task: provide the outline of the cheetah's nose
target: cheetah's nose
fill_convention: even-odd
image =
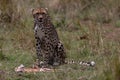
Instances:
[[[38,18],[40,20],[44,17],[41,15],[39,15]]]
[[[42,22],[43,16],[39,16],[38,19],[41,23]]]

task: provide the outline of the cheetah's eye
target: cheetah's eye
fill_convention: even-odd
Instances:
[[[39,15],[39,13],[36,13],[36,15]]]
[[[43,15],[45,15],[45,13],[40,13]]]

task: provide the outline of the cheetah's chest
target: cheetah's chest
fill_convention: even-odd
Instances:
[[[45,33],[42,27],[40,27],[37,25],[36,25],[34,30],[36,35],[41,39],[45,36]]]

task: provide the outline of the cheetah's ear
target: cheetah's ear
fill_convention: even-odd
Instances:
[[[46,11],[48,11],[48,8],[45,8]]]
[[[31,8],[31,11],[33,15],[34,8]]]

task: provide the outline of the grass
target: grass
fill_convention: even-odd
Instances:
[[[35,52],[34,45],[33,45],[33,49],[27,47],[21,46],[19,45],[24,45],[21,41],[19,42],[18,36],[16,36],[9,38],[10,41],[8,41],[7,37],[3,37],[6,39],[2,42],[4,43],[2,49],[3,49],[2,53],[7,57],[7,59],[3,59],[0,63],[3,65],[0,67],[1,70],[5,71],[6,74],[2,74],[6,76],[7,76],[6,80],[34,80],[38,80],[40,79],[45,80],[49,78],[49,80],[64,80],[62,79],[69,80],[73,80],[81,78],[85,78],[89,80],[98,80],[105,79],[107,80],[106,76],[107,74],[109,78],[110,75],[113,75],[108,72],[104,72],[105,69],[106,71],[106,64],[114,58],[114,54],[118,54],[119,49],[118,48],[119,46],[120,45],[115,42],[110,43],[109,41],[108,43],[104,41],[102,44],[96,44],[101,40],[97,40],[97,38],[93,39],[96,36],[92,36],[93,35],[100,36],[98,39],[99,39],[103,38],[98,34],[91,32],[93,31],[88,31],[88,32],[93,34],[90,35],[88,35],[93,37],[91,40],[91,38],[88,40],[82,40],[78,37],[83,34],[81,30],[76,30],[73,32],[67,31],[60,28],[57,28],[57,33],[58,31],[59,36],[65,47],[67,54],[68,58],[66,59],[70,60],[73,59],[77,61],[79,60],[82,61],[92,61],[92,60],[96,62],[96,66],[94,67],[84,67],[79,65],[75,65],[71,64],[65,65],[58,67],[59,69],[63,69],[62,71],[58,71],[45,73],[44,72],[33,74],[35,73],[25,73],[20,76],[14,72],[14,68],[19,65],[22,64],[23,64],[27,67],[31,67],[35,60],[35,56],[36,56]],[[24,33],[16,33],[16,35],[19,34],[25,34],[23,35],[23,39],[27,37],[26,32],[23,31],[27,29],[23,29],[22,32]],[[15,30],[9,33],[9,36],[13,36],[16,31],[18,31],[18,29]],[[32,39],[32,41],[34,37],[30,38],[25,39],[25,41]],[[13,41],[12,42],[11,38],[15,38],[18,40],[16,40]],[[33,40],[33,43],[30,44],[35,44]],[[26,42],[26,44],[28,43],[30,42]],[[88,28],[87,30],[89,30]],[[29,34],[31,34],[30,32]],[[19,37],[21,37],[20,35]],[[16,41],[16,45],[15,43]],[[96,27],[97,29],[97,26]]]
[[[120,27],[120,20],[116,21],[115,25],[116,27]]]
[[[1,23],[1,15],[0,18],[0,80],[119,80],[119,76],[120,72],[119,67],[120,62],[119,55],[120,38],[114,35],[119,35],[119,31],[116,32],[116,29],[119,30],[119,21],[117,17],[119,11],[117,12],[119,6],[116,1],[112,0],[111,1],[107,0],[105,1],[109,4],[104,4],[104,0],[98,1],[100,0],[93,0],[93,3],[88,2],[90,1],[84,0],[80,0],[82,1],[76,0],[77,1],[71,0],[54,0],[53,2],[44,0],[45,1],[20,1],[16,2],[15,0],[11,0],[14,2],[10,5],[17,7],[11,7],[13,12],[11,13],[14,15],[11,21],[6,22],[6,17]],[[78,64],[67,64],[57,67],[59,69],[63,69],[59,71],[57,68],[54,72],[50,72],[30,73],[24,73],[20,75],[14,72],[15,67],[20,66],[18,65],[23,64],[27,67],[31,67],[35,60],[36,59],[35,44],[33,29],[33,21],[32,16],[30,10],[30,8],[38,7],[40,4],[44,7],[48,7],[50,15],[57,31],[61,41],[63,42],[67,55],[67,60],[84,61],[95,61],[96,64],[95,67],[89,67],[81,66]],[[0,14],[2,10],[2,6],[5,10],[6,8],[5,13],[9,8],[4,4],[9,4],[9,2],[7,3],[3,1],[5,0],[1,0],[4,5],[0,5]],[[115,11],[118,13],[114,16],[114,12],[109,12],[110,11]],[[117,21],[114,26],[114,20]],[[105,11],[108,10],[109,15]],[[80,38],[84,36],[86,37],[84,38]],[[23,6],[20,7],[21,3]],[[47,5],[44,3],[48,3]],[[8,16],[9,18],[9,15],[5,15]]]

